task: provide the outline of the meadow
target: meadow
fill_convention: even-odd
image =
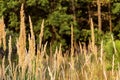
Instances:
[[[111,40],[113,47],[113,51],[114,53],[111,58],[111,61],[107,60],[106,59],[106,54],[107,54],[104,47],[107,44],[104,44],[104,40],[101,40],[100,45],[101,46],[96,46],[95,43],[94,25],[92,19],[91,20],[91,26],[90,24],[91,30],[91,39],[87,47],[84,43],[84,45],[81,44],[81,42],[79,42],[79,48],[78,46],[79,51],[75,51],[74,44],[73,39],[74,41],[73,34],[73,27],[75,27],[71,25],[71,48],[69,53],[64,53],[64,55],[63,56],[62,48],[62,44],[56,48],[55,52],[50,51],[49,56],[46,50],[47,42],[44,44],[42,44],[42,41],[44,29],[44,19],[42,22],[39,37],[39,43],[36,48],[35,38],[33,30],[33,26],[35,25],[32,25],[31,17],[29,15],[30,33],[28,38],[26,38],[25,22],[25,19],[23,5],[21,6],[20,15],[20,33],[18,38],[16,38],[16,43],[18,59],[17,61],[12,61],[12,55],[17,55],[13,53],[12,44],[11,42],[13,37],[9,36],[9,40],[8,43],[6,43],[6,33],[4,21],[3,19],[1,20],[0,29],[0,45],[3,46],[3,49],[6,50],[6,44],[9,44],[8,45],[8,53],[7,57],[3,56],[2,60],[1,58],[0,71],[0,80],[119,80],[120,78],[120,68],[119,61],[116,61],[117,48],[116,47],[114,39],[112,35],[111,36],[110,40]],[[28,51],[26,48],[26,39],[29,41],[29,46]]]

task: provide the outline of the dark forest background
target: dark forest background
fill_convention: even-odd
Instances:
[[[109,35],[109,34],[113,34],[115,40],[119,40],[120,38],[120,4],[119,0],[0,0],[0,17],[4,17],[7,34],[7,36],[11,35],[13,39],[12,44],[15,45],[16,37],[20,36],[19,35],[20,27],[20,8],[22,3],[24,4],[25,14],[25,20],[27,33],[31,32],[30,31],[29,27],[29,23],[28,16],[30,15],[32,19],[33,26],[36,40],[36,42],[37,44],[39,40],[38,35],[39,37],[40,27],[43,19],[45,20],[45,24],[44,32],[43,43],[48,42],[48,46],[50,46],[50,44],[53,48],[54,49],[62,43],[63,49],[63,51],[68,50],[70,49],[71,37],[71,25],[73,25],[74,29],[74,45],[75,43],[77,48],[78,41],[79,42],[88,44],[91,37],[90,22],[90,18],[92,18],[94,23],[96,45],[98,45],[101,43],[101,39],[106,39],[106,42]]]

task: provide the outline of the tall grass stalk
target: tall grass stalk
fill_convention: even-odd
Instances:
[[[9,48],[8,59],[9,65],[11,70],[12,70],[12,66],[11,59],[12,47],[11,40],[12,42],[11,37],[10,35],[9,40]]]
[[[73,25],[71,25],[71,57],[73,57],[74,53],[73,40],[74,42],[73,37],[74,39],[73,35],[74,37],[73,32]]]
[[[103,39],[101,42],[101,48],[100,55],[101,53],[100,60],[102,65],[103,63]]]
[[[92,48],[92,52],[94,53],[96,61],[97,61],[97,50],[95,44],[95,39],[94,28],[94,24],[92,18],[90,19],[91,21],[91,26],[90,24],[91,32],[91,36]]]
[[[115,54],[117,53],[117,52],[114,40],[113,35],[111,35],[113,46]]]

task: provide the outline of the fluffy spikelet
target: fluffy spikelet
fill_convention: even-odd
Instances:
[[[25,59],[26,47],[26,36],[25,25],[25,21],[24,17],[25,19],[24,11],[23,7],[24,7],[22,3],[20,14],[20,22],[21,20],[20,25],[20,34],[19,38],[17,42],[17,47],[19,59],[19,65],[22,65]]]
[[[6,36],[5,27],[4,20],[3,16],[1,21],[0,19],[0,45],[1,47],[3,42],[3,49],[6,50]]]

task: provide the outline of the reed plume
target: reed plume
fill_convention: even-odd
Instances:
[[[44,28],[44,21],[43,19],[41,26],[41,30],[39,36],[39,49],[41,49],[42,43],[43,34]]]
[[[34,34],[33,29],[31,18],[29,15],[29,18],[30,28],[31,38],[29,35],[29,52],[27,52],[31,55],[31,59],[33,59],[35,55],[35,38]]]
[[[5,28],[4,19],[3,16],[1,21],[0,19],[0,47],[3,45],[4,52],[6,49],[6,35]]]
[[[90,19],[91,21],[91,26],[90,24],[91,32],[91,45],[92,49],[91,49],[93,54],[95,55],[96,62],[97,60],[97,48],[95,44],[95,39],[94,28],[94,24],[92,18]]]
[[[25,19],[24,8],[23,10],[24,6],[22,3],[20,13],[20,35],[17,41],[17,50],[19,51],[17,51],[19,58],[19,65],[22,65],[24,63],[26,51],[26,36],[25,23]]]

